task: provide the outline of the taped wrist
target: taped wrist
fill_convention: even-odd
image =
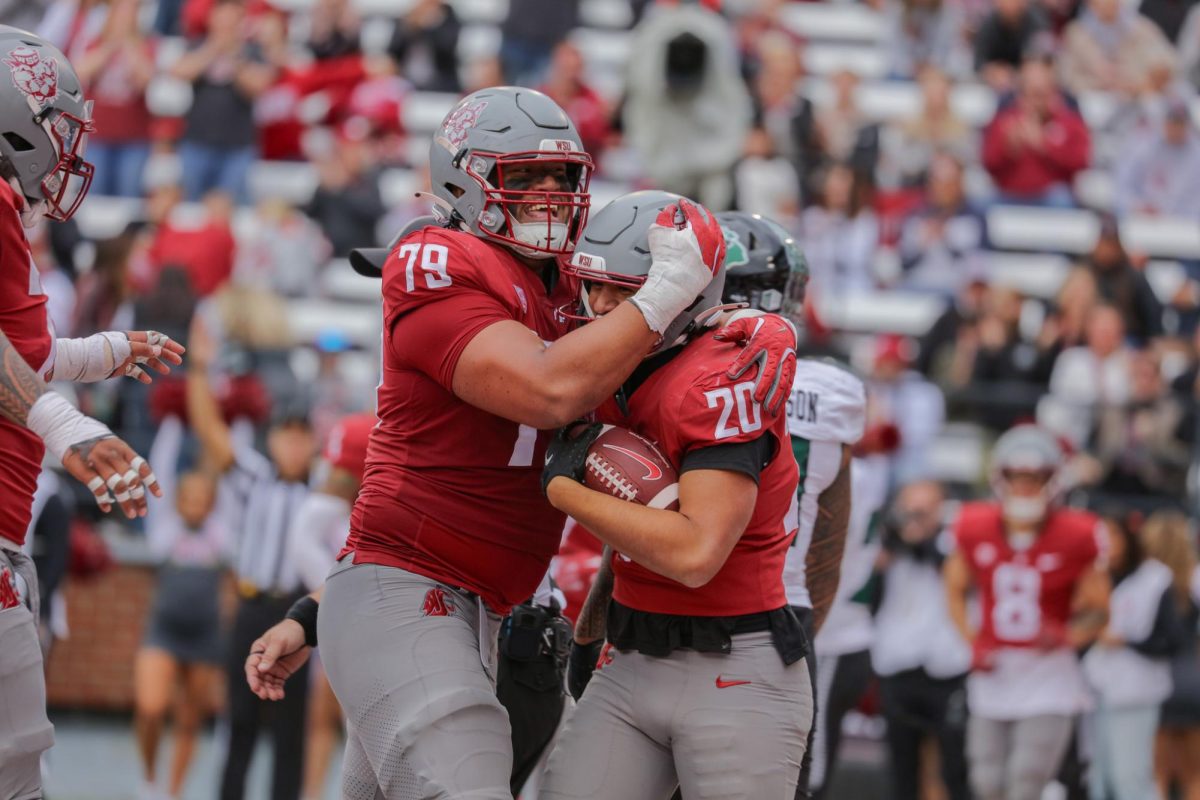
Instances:
[[[97,382],[109,378],[120,364],[130,357],[131,347],[128,337],[122,332],[100,332],[84,338],[57,339],[54,372],[55,379],[77,382]]]
[[[306,644],[311,647],[317,647],[317,620],[319,608],[319,603],[310,596],[305,596],[296,601],[287,612],[286,617],[299,623],[304,631]]]
[[[48,451],[61,462],[67,450],[72,446],[86,441],[112,437],[113,433],[103,424],[83,414],[60,395],[54,392],[45,392],[35,402],[29,412],[26,422],[27,427],[42,439]]]

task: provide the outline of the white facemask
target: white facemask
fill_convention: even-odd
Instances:
[[[1029,525],[1035,524],[1044,518],[1048,504],[1043,496],[1036,497],[1007,497],[1002,502],[1002,509],[1004,518],[1014,523]]]

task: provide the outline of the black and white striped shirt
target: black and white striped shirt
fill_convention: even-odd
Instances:
[[[234,463],[224,478],[224,487],[227,491],[225,511],[236,537],[236,552],[233,565],[238,579],[254,586],[258,591],[288,594],[300,591],[302,586],[289,534],[293,517],[310,490],[307,483],[282,480],[270,460],[250,446],[236,445]]]

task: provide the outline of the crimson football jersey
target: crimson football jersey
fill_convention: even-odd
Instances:
[[[693,589],[658,574],[618,554],[614,554],[614,600],[628,607],[647,612],[693,616],[736,616],[777,609],[787,604],[782,577],[787,548],[797,528],[797,493],[799,472],[792,452],[785,414],[769,420],[753,398],[754,380],[734,380],[725,375],[737,345],[716,340],[711,331],[692,340],[674,358],[651,373],[627,400],[628,415],[622,413],[615,401],[607,401],[598,412],[601,421],[626,427],[656,443],[671,464],[678,468],[689,453],[712,446],[753,442],[767,433],[775,439],[775,455],[760,474],[756,507],[747,527],[717,575],[703,587]]]
[[[954,528],[957,548],[964,556],[979,594],[982,618],[975,645],[982,652],[990,652],[999,647],[1059,646],[1070,617],[1073,594],[1080,577],[1095,565],[1101,553],[1103,535],[1096,516],[1086,511],[1064,508],[1053,508],[1033,544],[1026,550],[1013,550],[1005,536],[1000,504],[994,502],[974,502],[963,505]]]
[[[41,284],[20,217],[24,202],[7,181],[0,181],[0,328],[26,362],[44,378],[53,366],[55,338],[46,308],[47,298]],[[44,452],[42,440],[26,428],[0,417],[0,451],[5,454],[0,460],[0,536],[18,545],[23,544],[31,515],[32,502]]]
[[[364,413],[346,416],[339,420],[331,430],[326,445],[324,459],[332,466],[350,472],[361,484],[365,468],[366,455],[370,432],[378,421],[374,413]]]
[[[451,390],[455,367],[466,346],[484,327],[513,319],[547,342],[564,335],[568,322],[556,310],[577,298],[577,285],[563,276],[549,295],[541,277],[503,247],[462,232],[428,226],[405,237],[391,253],[383,269],[384,337],[382,375],[377,406],[379,424],[370,435],[364,479],[351,519],[351,533],[344,552],[355,551],[355,563],[374,563],[403,568],[480,594],[492,609],[501,613],[532,595],[557,550],[565,518],[544,499],[540,484],[545,448],[551,435],[492,414],[458,399]]]

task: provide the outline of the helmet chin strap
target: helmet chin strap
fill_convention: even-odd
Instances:
[[[1007,497],[1002,502],[1002,513],[1009,526],[1016,529],[1016,535],[1010,534],[1015,547],[1021,540],[1023,533],[1028,535],[1031,543],[1035,529],[1045,516],[1049,505],[1045,496],[1041,495],[1036,497]]]
[[[519,245],[511,245],[514,250],[523,255],[534,258],[553,258],[555,254],[546,252],[540,248],[560,251],[567,240],[568,232],[568,227],[566,223],[556,222],[549,222],[549,239],[545,234],[547,230],[547,223],[543,222],[525,223],[518,222],[513,219],[510,224],[512,237],[520,242],[534,246],[529,248],[524,248]]]

